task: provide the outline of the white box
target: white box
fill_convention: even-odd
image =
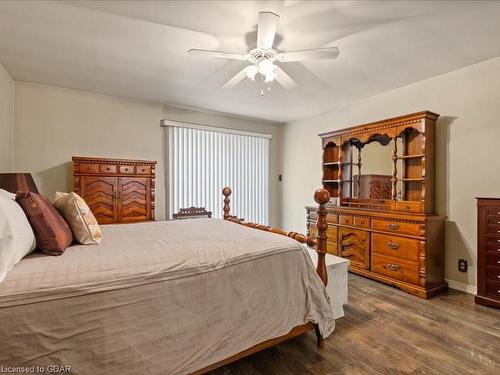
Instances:
[[[349,260],[330,254],[326,254],[325,256],[328,278],[328,282],[326,287],[331,303],[335,318],[336,319],[344,316],[344,312],[343,305],[348,304],[348,272]],[[314,249],[308,248],[308,250],[314,265],[317,266],[317,253]]]

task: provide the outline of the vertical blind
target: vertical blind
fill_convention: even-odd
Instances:
[[[169,124],[167,133],[168,141],[168,170],[169,206],[170,216],[181,208],[196,207],[205,207],[208,211],[212,211],[214,217],[223,218],[223,200],[222,191],[223,187],[228,186],[232,189],[231,202],[231,214],[256,223],[269,224],[269,136],[256,133],[237,132],[231,133],[220,130],[212,130],[208,127],[194,127],[173,125]]]

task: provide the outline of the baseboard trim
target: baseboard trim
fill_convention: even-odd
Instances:
[[[472,285],[452,280],[448,279],[445,280],[448,284],[449,288],[456,290],[458,290],[469,294],[476,295],[477,293],[477,287]]]

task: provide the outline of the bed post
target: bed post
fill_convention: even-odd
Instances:
[[[318,260],[316,271],[326,287],[328,281],[328,277],[325,258],[325,254],[327,253],[327,231],[328,227],[327,216],[327,212],[325,204],[329,202],[330,196],[329,192],[324,189],[317,189],[314,195],[315,202],[318,203],[316,229],[317,227],[317,239],[316,248]],[[324,339],[321,334],[317,323],[315,326],[315,331],[317,339],[317,343],[318,347],[323,348],[324,346]]]
[[[314,195],[314,200],[318,203],[316,229],[317,227],[317,242],[316,249],[318,256],[317,272],[326,287],[328,280],[327,270],[326,268],[325,255],[327,252],[327,234],[328,224],[326,216],[327,216],[327,212],[325,204],[329,202],[330,196],[329,192],[324,189],[317,189]]]
[[[230,196],[232,192],[230,188],[229,187],[225,187],[222,192],[225,198],[224,199],[224,205],[223,210],[224,214],[223,216],[224,220],[228,220],[230,217],[229,212],[230,214],[230,207],[229,205],[230,201],[229,196]]]

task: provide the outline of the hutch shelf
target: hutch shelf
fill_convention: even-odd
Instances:
[[[423,298],[430,298],[448,288],[444,278],[444,217],[434,213],[434,180],[435,130],[438,114],[427,111],[407,115],[320,134],[323,150],[323,186],[332,197],[328,206],[328,252],[350,260],[350,271],[399,288]],[[316,217],[313,207],[306,207],[309,236],[315,234],[314,224]]]

